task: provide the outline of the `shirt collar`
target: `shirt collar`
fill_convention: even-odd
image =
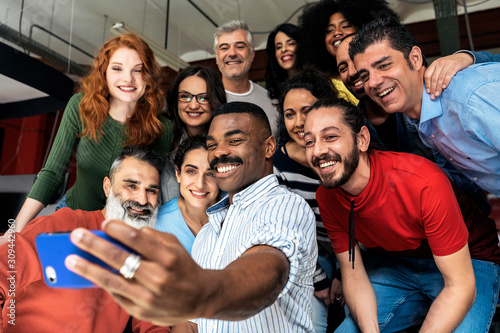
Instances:
[[[420,119],[420,123],[423,123],[434,118],[441,116],[443,113],[441,106],[441,96],[438,96],[435,100],[431,100],[430,95],[423,88],[422,103]]]
[[[279,186],[279,182],[274,174],[271,174],[259,180],[241,191],[237,193],[233,196],[233,204],[240,204],[244,206],[247,206],[268,193],[270,189]],[[207,209],[208,214],[227,208],[230,204],[229,197],[227,196],[214,205]]]

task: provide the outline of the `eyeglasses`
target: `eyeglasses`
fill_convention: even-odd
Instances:
[[[190,103],[194,97],[198,103],[201,104],[209,104],[209,102],[207,94],[205,93],[194,95],[187,92],[179,92],[178,95],[178,101],[186,103]]]

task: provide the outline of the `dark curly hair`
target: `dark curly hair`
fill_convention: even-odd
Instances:
[[[206,141],[205,136],[199,135],[194,135],[196,136],[189,137],[181,143],[179,145],[173,160],[174,164],[180,172],[181,171],[185,156],[189,151],[194,150],[200,148],[207,150]]]
[[[398,21],[400,20],[395,11],[390,8],[389,3],[385,0],[322,0],[318,2],[309,4],[304,10],[302,14],[299,18],[299,26],[301,29],[301,43],[299,44],[296,52],[297,56],[297,64],[300,68],[307,64],[313,65],[322,71],[332,76],[337,75],[338,71],[336,64],[336,59],[330,55],[325,46],[325,34],[331,15],[337,12],[341,12],[346,19],[355,26],[358,31],[366,24],[379,17],[390,17]]]
[[[276,99],[280,97],[280,86],[288,77],[288,72],[280,66],[276,58],[275,43],[275,38],[278,32],[282,32],[294,40],[299,44],[300,30],[297,26],[289,23],[285,23],[277,26],[268,36],[266,49],[267,57],[267,62],[265,76],[267,90],[271,99]]]
[[[307,67],[305,69],[283,83],[281,97],[280,95],[278,108],[279,112],[280,140],[279,144],[283,145],[291,139],[285,126],[284,117],[284,101],[287,94],[294,89],[304,89],[310,92],[316,99],[325,99],[338,97],[338,92],[331,82],[325,75],[325,74],[313,68]]]

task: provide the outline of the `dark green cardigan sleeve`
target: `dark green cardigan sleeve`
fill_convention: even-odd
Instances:
[[[65,110],[55,139],[45,166],[40,172],[36,181],[27,197],[37,200],[46,205],[52,201],[62,183],[64,176],[72,157],[75,148],[79,140],[76,136],[82,131],[82,127],[79,115],[79,104],[82,98],[82,94],[80,93],[73,96],[68,103]]]

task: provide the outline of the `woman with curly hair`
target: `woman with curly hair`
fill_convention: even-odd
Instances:
[[[162,202],[165,203],[174,198],[179,196],[179,185],[176,180],[173,158],[180,143],[189,137],[197,135],[206,135],[212,116],[212,111],[219,106],[226,103],[226,95],[220,74],[212,68],[199,65],[193,65],[186,68],[179,74],[170,88],[167,95],[167,112],[169,117],[172,121],[173,133],[173,140],[170,157],[166,164],[162,173],[161,182]]]
[[[172,140],[171,122],[161,114],[164,101],[164,95],[161,89],[161,68],[154,58],[153,50],[136,34],[127,34],[112,38],[104,44],[94,60],[91,72],[81,82],[78,93],[71,98],[66,108],[57,134],[45,167],[41,170],[27,198],[16,219],[16,231],[19,231],[49,203],[53,200],[59,189],[75,149],[77,162],[75,183],[66,193],[58,208],[65,207],[90,211],[103,209],[106,199],[102,186],[102,181],[108,174],[111,164],[126,145],[141,145],[150,146],[157,155],[165,160]]]
[[[268,36],[266,49],[267,57],[266,74],[265,72],[266,84],[266,88],[271,99],[277,99],[281,96],[280,87],[284,81],[290,77],[296,69],[295,64],[296,57],[295,52],[299,38],[300,29],[294,25],[289,23],[285,23],[277,26]]]
[[[312,105],[319,99],[332,98],[337,93],[330,80],[316,69],[306,68],[283,83],[279,106],[281,141],[285,143],[276,151],[273,157],[274,171],[281,185],[304,198],[310,206],[316,217],[316,227],[318,247],[318,262],[313,276],[314,288],[313,308],[312,315],[315,331],[323,333],[327,331],[328,317],[328,306],[339,300],[338,307],[343,301],[340,281],[337,273],[335,260],[327,232],[323,225],[315,195],[320,183],[320,178],[308,165],[306,157],[306,144],[304,138],[304,125],[306,114]]]
[[[383,16],[392,17],[399,20],[398,16],[389,6],[387,0],[321,0],[321,1],[309,4],[304,10],[302,14],[299,18],[299,26],[301,29],[301,42],[297,49],[297,66],[300,68],[307,64],[312,65],[329,75],[333,83],[339,92],[339,96],[355,104],[359,101],[347,90],[340,79],[336,63],[336,52],[341,40],[350,34],[357,32],[362,26],[376,18]]]

